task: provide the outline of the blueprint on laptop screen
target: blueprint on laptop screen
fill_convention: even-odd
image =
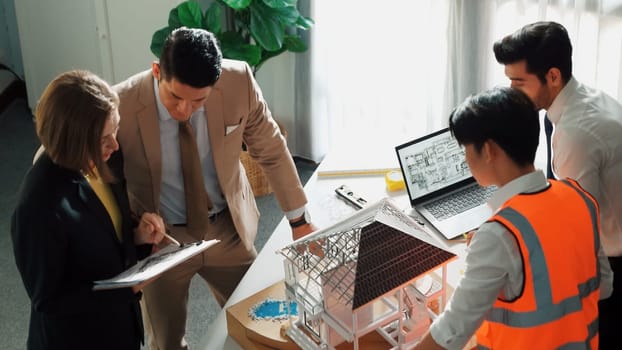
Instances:
[[[464,150],[458,144],[448,131],[412,144],[400,150],[399,156],[403,166],[405,180],[410,192],[411,198],[418,198],[422,196],[471,177],[471,173],[466,162]]]

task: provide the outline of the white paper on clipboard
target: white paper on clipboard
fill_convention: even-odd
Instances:
[[[93,290],[100,290],[130,287],[139,284],[156,276],[178,265],[219,242],[219,240],[210,240],[208,241],[203,240],[193,243],[189,243],[179,246],[171,244],[163,248],[151,255],[114,277],[109,279],[96,281],[94,283]]]

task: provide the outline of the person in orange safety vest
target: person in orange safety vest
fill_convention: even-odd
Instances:
[[[597,202],[572,179],[547,180],[542,170],[537,170],[534,165],[540,130],[539,115],[528,96],[516,89],[500,87],[469,97],[452,112],[449,118],[449,128],[459,144],[464,148],[467,163],[473,175],[481,186],[496,185],[497,189],[488,203],[494,211],[493,216],[472,233],[467,251],[465,272],[444,310],[434,321],[416,349],[463,349],[475,333],[479,349],[598,349],[598,300],[611,295],[613,275],[599,240],[599,211]]]

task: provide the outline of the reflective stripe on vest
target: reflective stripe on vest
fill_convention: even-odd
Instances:
[[[537,309],[529,312],[515,312],[505,309],[493,308],[487,320],[505,324],[509,326],[522,328],[532,327],[558,319],[567,314],[581,310],[582,306],[581,299],[587,296],[598,288],[600,283],[598,275],[584,282],[579,285],[579,294],[565,299],[554,305],[552,295],[548,269],[539,240],[533,228],[526,218],[512,208],[508,207],[500,211],[498,215],[513,223],[515,227],[519,230],[528,249],[531,259],[532,271],[538,271],[538,283],[534,283],[535,294]],[[591,211],[594,204],[586,202]],[[598,239],[598,231],[596,230],[596,239]]]
[[[595,253],[598,257],[598,252],[600,245],[599,227],[598,226],[599,219],[598,217],[599,215],[596,206],[597,205],[595,199],[590,198],[584,191],[577,188],[577,184],[566,179],[567,180],[561,180],[559,181],[567,185],[578,193],[582,198],[585,202],[590,214],[592,221],[593,230],[595,245]],[[600,277],[600,270],[599,261],[597,258],[597,271]]]
[[[588,325],[588,340],[585,342],[574,342],[563,345],[556,350],[585,350],[586,348],[590,348],[589,344],[589,340],[593,338],[598,332],[598,318]],[[476,349],[483,350],[492,350],[491,348],[478,344]]]
[[[541,231],[542,217],[537,218],[531,223],[522,211],[534,212],[533,207],[525,206],[529,202],[509,202],[494,216],[506,225],[522,242],[519,248],[523,254],[524,264],[529,264],[529,273],[524,269],[525,279],[529,278],[529,299],[523,300],[526,295],[521,295],[516,301],[518,307],[508,307],[513,301],[498,300],[486,318],[489,331],[484,331],[483,325],[478,332],[482,331],[482,338],[478,345],[478,349],[489,349],[494,346],[496,337],[504,344],[512,339],[512,329],[524,329],[528,332],[516,334],[530,334],[527,329],[532,327],[534,332],[540,327],[551,329],[552,325],[559,321],[563,323],[578,316],[577,312],[589,317],[581,334],[585,334],[585,339],[572,339],[565,343],[563,335],[554,348],[571,350],[597,347],[598,319],[595,304],[600,284],[600,269],[598,257],[595,262],[596,271],[588,270],[582,274],[584,281],[579,280],[576,294],[572,292],[563,296],[554,295],[549,268],[556,272],[558,267],[548,266],[545,254],[551,247],[551,236],[538,236],[533,225]],[[570,187],[578,196],[574,199],[582,198],[575,204],[584,203],[583,214],[590,218],[590,223],[584,222],[584,229],[590,229],[595,258],[600,248],[598,210],[596,201],[571,179],[561,181],[552,181],[552,190],[561,193],[569,193]],[[533,305],[527,309],[518,305]],[[546,248],[541,244],[548,241]],[[496,333],[503,329],[505,333]],[[561,216],[558,211],[555,217]],[[585,242],[590,238],[584,237]]]

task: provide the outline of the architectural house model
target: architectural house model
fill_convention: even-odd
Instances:
[[[303,350],[330,349],[341,349],[345,343],[349,348],[360,349],[367,335],[376,332],[385,344],[382,348],[405,349],[414,345],[428,328],[430,321],[444,306],[446,299],[446,264],[456,256],[442,248],[389,199],[384,199],[357,212],[331,227],[318,231],[283,248],[280,252],[284,257],[286,299],[298,303],[298,317],[291,316],[287,334]]]

